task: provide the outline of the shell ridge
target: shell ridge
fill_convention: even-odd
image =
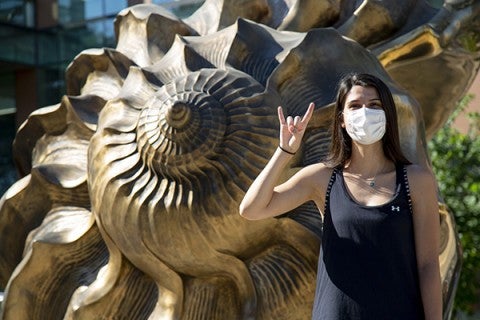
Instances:
[[[182,20],[187,24],[197,31],[200,35],[204,36],[216,31],[218,28],[220,19],[221,7],[222,1],[213,1],[207,0],[189,17]]]
[[[193,71],[200,71],[198,70],[209,68],[214,70],[215,66],[213,63],[197,52],[190,45],[186,45],[184,49],[185,60],[185,64],[187,69]]]
[[[121,52],[137,65],[143,67],[151,64],[151,62],[148,51],[146,24],[146,17],[140,18],[136,16],[133,10],[125,10],[122,15],[118,14],[115,23],[115,27],[117,38],[116,50]]]
[[[117,96],[116,100],[121,100],[128,103],[128,105],[137,110],[142,109],[144,105],[150,96],[154,94],[159,88],[157,85],[159,80],[157,78],[155,84],[151,82],[152,75],[145,70],[138,67],[131,67],[127,76],[124,81],[124,85]]]
[[[100,205],[97,210],[97,216],[101,219],[103,229],[105,229],[109,235],[115,242],[122,241],[122,243],[128,242],[132,239],[125,239],[122,234],[118,235],[112,234],[108,231],[116,228],[114,226],[123,227],[128,225],[135,226],[130,224],[132,221],[136,221],[129,216],[128,208],[132,205],[130,194],[131,196],[133,186],[129,184],[134,178],[130,177],[126,177],[119,174],[120,178],[115,180],[111,179],[107,180],[104,187],[105,193],[110,194],[112,200],[101,197]],[[125,222],[129,218],[131,219],[130,223]],[[139,176],[137,175],[131,175],[134,177]]]
[[[182,37],[194,51],[219,69],[223,69],[226,63],[228,54],[236,35],[237,25],[235,24],[224,29],[203,37],[190,37],[188,36]]]
[[[229,199],[225,199],[228,204],[231,200],[231,203],[238,201],[238,194],[242,193],[245,187],[242,183],[242,179],[245,175],[237,168],[237,164],[232,159],[225,157],[223,161],[222,165],[217,167],[220,174],[222,178],[221,180],[223,183],[225,192],[223,192],[223,195],[228,195]],[[235,178],[230,180],[229,179],[229,174],[235,174]],[[237,160],[243,160],[239,156]]]
[[[97,173],[101,179],[98,179],[103,188],[112,188],[115,186],[120,186],[129,181],[139,176],[138,168],[141,167],[140,156],[135,153],[131,153],[133,154],[122,156],[124,157],[115,160],[108,163],[109,170],[104,170],[107,172]]]
[[[194,36],[198,35],[196,31],[175,16],[173,15],[168,16],[164,14],[151,14],[148,18],[146,24],[146,32],[148,47],[148,53],[153,63],[163,58],[164,54],[171,48],[174,41],[180,35],[190,35]],[[168,30],[168,33],[157,31]]]
[[[266,288],[262,295],[266,305],[274,305],[273,309],[283,306],[286,302],[290,303],[290,297],[298,294],[303,286],[314,281],[314,277],[315,271],[313,266],[304,263],[304,259],[296,250],[291,247],[284,247],[276,246],[261,254],[262,260],[259,255],[249,262],[249,268],[254,278],[258,288]]]
[[[194,88],[195,84],[201,76],[203,74],[200,72],[194,72],[190,73],[186,76],[184,81],[175,81],[179,84],[181,84],[183,85],[182,89],[187,92],[194,91]]]
[[[193,91],[203,92],[205,93],[209,93],[209,89],[213,82],[217,81],[217,77],[220,75],[213,68],[202,68],[195,71],[202,74],[202,77],[200,77],[201,82],[200,80],[197,84],[194,85]]]
[[[134,180],[130,180],[129,182],[133,182],[133,185],[131,189],[131,194],[128,196],[132,198],[132,202],[137,201],[141,198],[141,194],[145,189],[146,184],[147,185],[151,178],[152,173],[147,169],[149,169],[147,164],[143,162],[142,163],[142,164],[139,170],[138,169],[139,172],[137,176]],[[141,204],[141,200],[139,203]]]
[[[87,77],[85,82],[80,90],[80,95],[90,94],[99,96],[105,100],[109,100],[115,97],[120,91],[123,84],[123,79],[117,78],[112,78],[109,73],[112,71],[107,70],[107,72],[95,71],[91,72]]]
[[[322,221],[321,216],[318,209],[315,204],[311,202],[307,202],[299,207],[277,218],[282,219],[287,218],[297,222],[313,233],[320,238],[322,234]]]
[[[178,167],[178,174],[180,182],[179,182],[182,187],[182,196],[177,198],[176,207],[178,210],[182,205],[185,207],[189,208],[191,199],[195,194],[195,190],[191,181],[193,179],[193,175],[189,173],[186,169],[187,168]]]
[[[239,162],[244,166],[254,168],[257,170],[263,167],[263,164],[267,162],[270,152],[273,148],[270,146],[257,144],[249,146],[252,140],[247,138],[243,139],[234,139],[230,140],[229,147],[238,147],[238,155],[244,154],[251,149],[257,152],[253,152],[249,158],[252,161]],[[250,170],[246,170],[247,172]]]
[[[260,59],[256,57],[250,55],[245,58],[241,70],[246,73],[250,75],[254,78],[258,80],[258,82],[265,86],[269,76],[278,65],[278,61],[271,59]]]
[[[104,51],[106,56],[110,59],[112,63],[115,67],[115,69],[120,77],[124,79],[128,76],[130,68],[138,66],[136,64],[121,52],[116,50],[117,49],[109,48],[103,48]]]
[[[76,56],[68,66],[65,71],[66,77],[66,91],[68,95],[79,95],[88,78],[92,72],[98,72],[101,74],[111,72],[111,74],[116,75],[121,79],[126,77],[128,67],[135,63],[119,52],[114,49],[104,48],[102,49],[88,49],[81,52]]]
[[[87,129],[86,132],[89,132],[87,140],[88,140],[96,129],[98,121],[99,114],[107,101],[100,97],[93,95],[85,95],[81,97],[71,96],[66,96],[65,100],[67,107],[67,118],[74,120],[76,125],[77,125],[81,128]],[[70,113],[73,116],[69,116]]]
[[[224,78],[222,82],[219,81],[216,86],[212,87],[209,93],[218,101],[223,102],[223,97],[228,95],[229,94],[233,94],[235,93],[237,88],[234,85],[237,78],[233,77],[229,77],[228,73],[225,78]]]

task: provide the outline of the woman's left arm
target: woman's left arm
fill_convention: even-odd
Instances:
[[[432,173],[426,169],[416,165],[411,165],[408,169],[408,177],[410,182],[410,186],[413,209],[413,218],[415,239],[415,243],[421,294],[426,320],[438,320],[442,319],[442,289],[439,264],[440,224],[436,182]]]

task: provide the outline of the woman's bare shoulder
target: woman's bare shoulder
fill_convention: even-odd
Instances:
[[[327,166],[323,163],[316,163],[307,166],[302,169],[302,171],[304,171],[306,176],[310,176],[314,178],[318,181],[322,181],[326,180],[328,182],[333,171],[333,169]]]
[[[301,171],[302,178],[306,180],[311,187],[315,190],[315,194],[320,195],[321,198],[323,198],[323,194],[326,192],[331,175],[332,175],[333,169],[329,167],[322,163],[314,163],[316,164],[309,165],[303,168]]]
[[[433,172],[428,168],[424,166],[416,164],[412,164],[407,166],[407,175],[410,185],[410,189],[414,192],[416,191],[421,192],[422,190],[436,188],[436,181]]]
[[[332,172],[333,172],[333,168],[329,167],[322,163],[317,163],[305,167],[305,171],[308,173],[309,183],[312,188],[313,193],[312,194],[313,199],[321,213],[324,207],[325,203],[325,197]]]

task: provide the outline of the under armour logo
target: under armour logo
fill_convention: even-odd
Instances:
[[[395,211],[400,212],[400,207],[398,206],[393,206],[392,204],[391,209],[391,211],[394,212]]]

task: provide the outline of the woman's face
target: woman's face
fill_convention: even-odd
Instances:
[[[342,125],[346,130],[351,139],[359,144],[368,145],[378,142],[382,139],[386,131],[386,116],[381,103],[377,90],[372,87],[353,86],[349,93],[347,94],[343,111]]]
[[[377,91],[374,87],[365,87],[357,85],[354,85],[348,93],[347,93],[343,109],[343,116],[342,127],[345,128],[345,111],[349,110],[353,111],[364,107],[372,109],[383,109],[383,107]]]

